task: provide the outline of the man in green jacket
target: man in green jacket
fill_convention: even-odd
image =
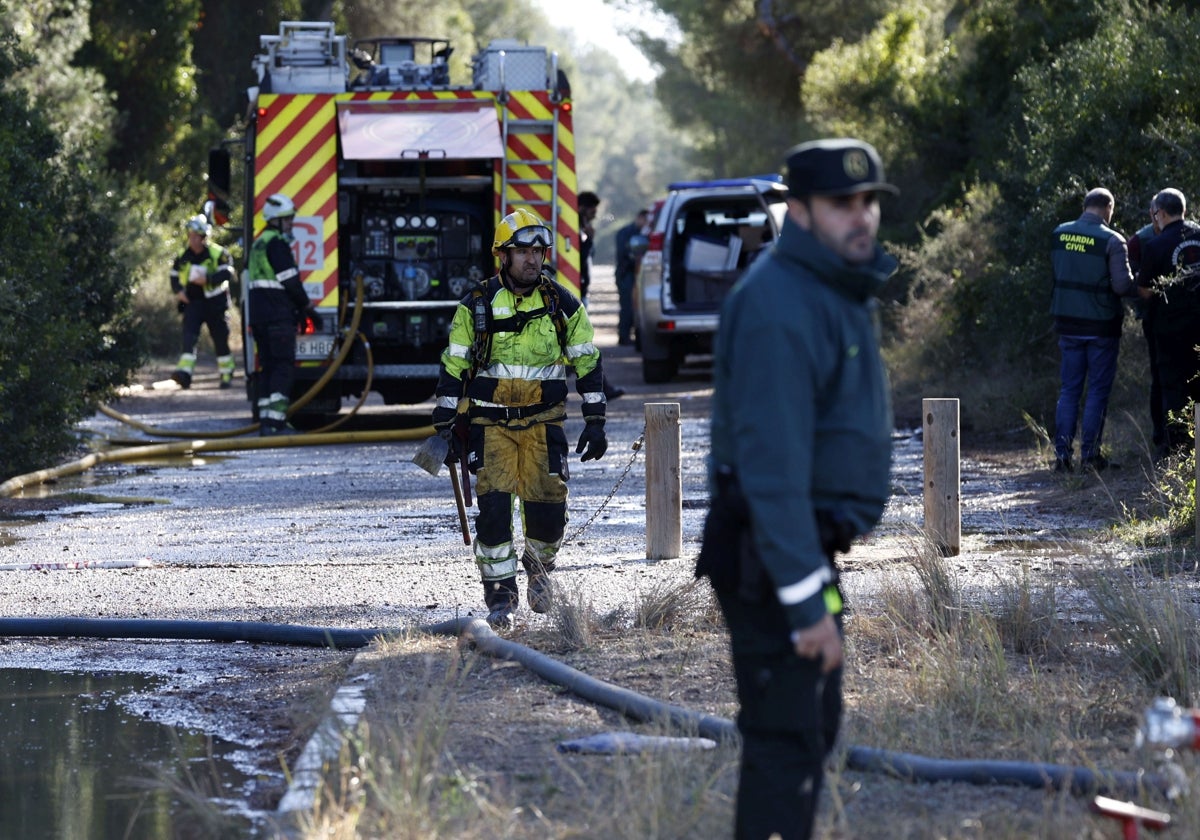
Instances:
[[[232,257],[227,249],[218,244],[209,242],[211,227],[206,216],[199,214],[189,219],[185,225],[188,245],[172,264],[169,280],[183,318],[183,349],[172,377],[184,390],[190,388],[197,359],[197,347],[202,327],[207,326],[217,357],[220,388],[231,387],[235,364],[229,343],[230,332],[229,315],[229,286],[235,275]]]
[[[1122,299],[1133,291],[1125,237],[1109,226],[1116,204],[1111,191],[1098,187],[1086,193],[1080,218],[1058,225],[1052,233],[1051,256],[1054,281],[1050,310],[1053,315],[1061,353],[1060,388],[1055,417],[1055,471],[1070,473],[1077,425],[1081,430],[1080,465],[1099,471],[1109,466],[1100,449],[1109,396],[1116,373],[1124,310]]]
[[[709,575],[728,625],[740,704],[738,726],[743,740],[735,835],[739,840],[810,837],[821,784],[823,762],[836,738],[841,717],[842,605],[835,556],[880,521],[889,493],[892,420],[888,384],[879,349],[876,292],[897,265],[875,240],[880,222],[879,194],[899,192],[886,182],[876,149],[855,139],[828,139],[794,147],[787,156],[788,212],[778,241],[767,256],[756,261],[723,302],[716,345],[710,471],[712,499],[697,575]]]
[[[606,450],[604,381],[600,355],[585,307],[555,280],[545,261],[553,242],[553,233],[532,211],[520,207],[503,218],[496,228],[493,249],[501,270],[461,300],[453,318],[447,348],[443,353],[432,422],[450,444],[449,464],[465,455],[468,469],[475,474],[478,510],[473,554],[481,574],[489,624],[498,629],[510,629],[519,600],[516,578],[519,561],[526,573],[528,602],[533,612],[547,613],[554,595],[549,581],[566,528],[569,471],[565,422],[569,369],[574,371],[585,425],[574,451],[585,461],[601,458]],[[525,543],[519,555],[514,545],[513,524],[514,502],[520,503]]]

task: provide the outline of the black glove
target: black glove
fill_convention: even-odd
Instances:
[[[305,311],[303,316],[311,320],[313,326],[314,332],[321,332],[323,321],[321,316],[314,308],[310,308]]]
[[[601,417],[587,418],[585,427],[580,436],[575,450],[576,454],[583,453],[581,461],[598,460],[604,455],[607,449],[607,439],[604,429],[605,419]]]
[[[183,314],[186,310],[188,304],[181,301],[177,302],[177,313]]]
[[[463,453],[462,440],[455,432],[453,426],[441,428],[438,433],[441,438],[447,442],[447,454],[442,462],[453,470],[460,461]]]
[[[438,406],[432,412],[432,423],[438,433],[448,444],[448,451],[443,463],[451,467],[461,459],[463,448],[462,443],[463,439],[456,430],[457,411],[453,408]]]
[[[457,415],[457,411],[453,408],[440,406],[436,406],[433,410],[431,418],[431,422],[434,427],[439,433],[445,429],[449,429],[452,425]]]

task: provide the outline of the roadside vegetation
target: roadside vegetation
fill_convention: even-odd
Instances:
[[[1195,696],[1195,611],[1173,577],[1108,556],[1070,578],[1029,568],[985,592],[963,584],[950,560],[917,545],[907,565],[887,573],[877,595],[856,606],[848,624],[847,711],[842,743],[941,758],[1047,763],[1114,772],[1137,771],[1196,779],[1196,760],[1190,752],[1167,754],[1133,747],[1141,711],[1158,695]],[[313,812],[305,820],[304,837],[515,837],[727,837],[736,787],[737,745],[723,744],[712,750],[607,756],[564,754],[555,748],[560,742],[604,731],[681,735],[656,725],[632,723],[541,680],[516,664],[491,660],[452,640],[416,635],[390,641],[360,664],[373,674],[366,716],[348,739]],[[850,769],[833,760],[818,836],[842,838],[1079,838],[1116,835],[1117,826],[1089,812],[1089,797],[1049,789],[920,783]],[[565,641],[557,629],[519,632],[515,639],[600,679],[704,713],[733,718],[737,704],[719,618],[706,593],[689,582],[647,599],[689,605],[660,626],[639,625],[634,616],[589,616],[593,641],[582,648]],[[1171,811],[1179,837],[1200,833],[1200,809],[1192,796],[1169,802],[1147,789],[1141,801]]]

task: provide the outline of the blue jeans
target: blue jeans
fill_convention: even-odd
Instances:
[[[1079,421],[1079,407],[1086,388],[1082,419],[1081,460],[1086,460],[1099,455],[1107,405],[1115,376],[1120,337],[1088,338],[1060,336],[1059,345],[1061,352],[1061,388],[1056,410],[1054,443],[1056,456],[1061,459],[1069,459],[1072,454],[1076,428]]]

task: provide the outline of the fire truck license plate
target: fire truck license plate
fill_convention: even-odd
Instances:
[[[333,338],[328,336],[320,337],[298,338],[296,342],[296,359],[324,359],[330,356],[333,348]]]

